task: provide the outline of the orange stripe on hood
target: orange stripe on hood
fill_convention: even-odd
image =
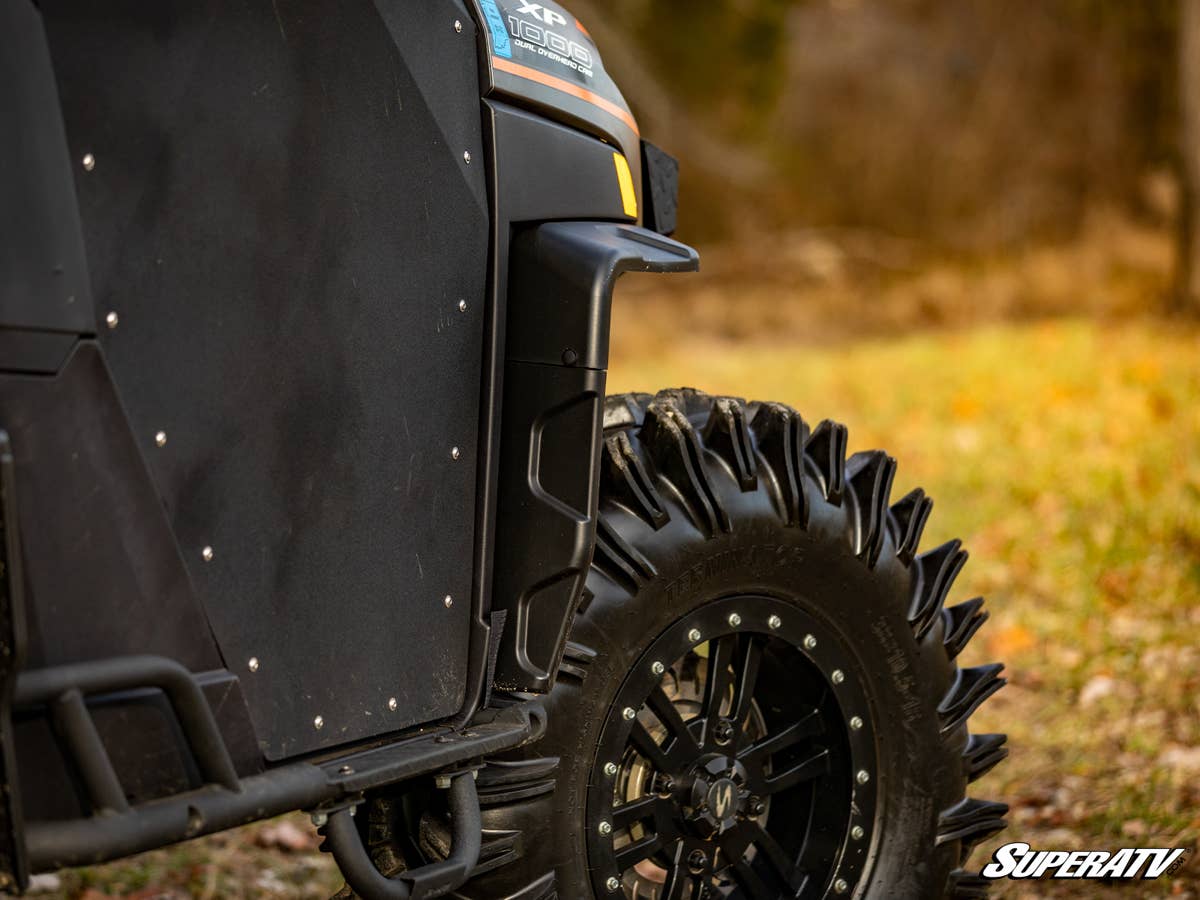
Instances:
[[[493,68],[535,82],[578,98],[606,112],[626,124],[635,134],[640,135],[636,121],[629,111],[607,99],[579,85],[494,55],[492,59]]]

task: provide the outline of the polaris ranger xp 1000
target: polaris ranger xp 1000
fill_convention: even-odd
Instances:
[[[932,503],[919,490],[892,501],[893,460],[881,451],[847,455],[842,425],[807,422],[789,406],[679,390],[605,397],[612,285],[621,273],[694,271],[698,254],[673,239],[678,167],[645,141],[586,29],[558,3],[517,0],[0,0],[0,461],[3,531],[0,612],[0,882],[20,893],[33,873],[90,865],[299,809],[311,814],[346,879],[345,897],[539,900],[982,896],[986,885],[965,867],[973,845],[1003,826],[1004,805],[970,798],[967,786],[1006,755],[1002,735],[969,735],[967,717],[1002,684],[999,666],[958,667],[956,658],[986,617],[980,600],[947,600],[966,555],[957,543],[918,547]]]

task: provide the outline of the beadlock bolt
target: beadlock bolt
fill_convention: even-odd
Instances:
[[[768,619],[768,625],[771,630],[778,630],[782,625],[782,619],[777,615],[771,615]]]
[[[661,676],[665,673],[666,669],[665,665],[660,661],[656,661],[652,663],[651,668],[652,673],[657,676]]]
[[[813,635],[809,634],[804,637],[803,642],[803,646],[808,650],[813,650],[817,645],[817,640]]]
[[[852,716],[849,721],[849,725],[851,729],[856,731],[861,729],[863,726],[863,720],[858,716]]]
[[[728,622],[730,626],[735,628],[741,625],[742,619],[738,613],[731,613],[728,618]]]
[[[687,636],[689,641],[693,643],[697,643],[701,640],[702,634],[699,629],[694,628],[689,631]]]
[[[623,711],[623,718],[628,721],[632,721],[636,718],[637,714],[636,710],[631,707],[626,707]]]
[[[860,840],[864,837],[865,833],[864,829],[860,826],[856,825],[851,828],[851,837],[855,840]]]
[[[834,685],[841,685],[845,679],[844,673],[839,669],[834,669],[831,674],[831,679]]]
[[[838,878],[835,881],[833,886],[835,893],[842,894],[846,893],[849,887],[848,883],[844,879]]]
[[[598,831],[600,835],[605,836],[611,835],[612,831],[612,825],[607,821],[601,821],[598,826]]]
[[[861,785],[867,784],[870,780],[870,776],[868,772],[864,770],[859,770],[856,775],[856,781]]]
[[[615,763],[610,761],[611,762],[606,763],[604,769],[605,774],[610,777],[614,777],[618,772],[618,767]]]
[[[606,882],[606,887],[609,892],[615,892],[620,889],[621,883],[619,879],[611,875]]]

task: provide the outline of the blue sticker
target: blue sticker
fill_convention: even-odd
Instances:
[[[480,0],[481,6],[492,36],[493,52],[497,55],[509,59],[513,58],[509,35],[501,13],[494,0]]]

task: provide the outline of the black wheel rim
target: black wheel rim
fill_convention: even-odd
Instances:
[[[875,749],[867,698],[856,659],[831,628],[790,603],[769,597],[739,596],[709,603],[674,624],[655,640],[624,681],[604,725],[590,781],[587,811],[589,860],[596,896],[637,900],[770,900],[853,894],[863,873],[872,839],[877,795]]]

